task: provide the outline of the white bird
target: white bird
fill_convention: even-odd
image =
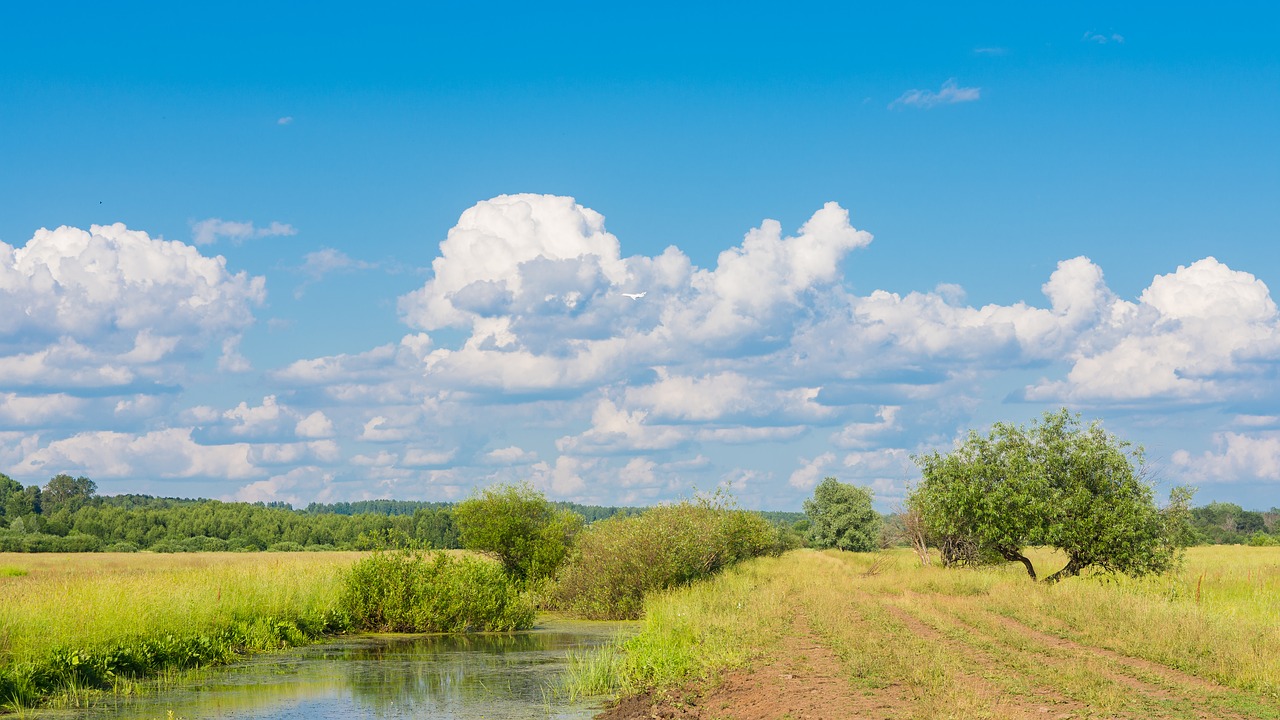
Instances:
[[[645,297],[647,291],[643,292],[637,293],[622,293],[623,296],[635,300]]]

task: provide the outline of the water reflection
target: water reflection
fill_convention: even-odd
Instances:
[[[552,624],[528,633],[461,636],[379,636],[356,638],[257,658],[198,676],[184,686],[147,697],[109,702],[87,711],[39,713],[41,718],[147,719],[173,717],[188,720],[211,718],[322,720],[353,717],[502,720],[506,718],[567,720],[591,717],[598,709],[596,705],[567,703],[554,697],[550,690],[564,666],[567,650],[597,646],[615,637],[626,626],[602,623]]]

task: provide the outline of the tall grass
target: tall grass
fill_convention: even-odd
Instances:
[[[124,554],[44,556],[0,555],[0,565],[26,571],[27,575],[0,577],[0,707],[28,707],[51,695],[67,692],[73,700],[85,689],[109,689],[164,670],[196,667],[223,662],[244,651],[277,648],[297,644],[347,627],[348,621],[337,605],[340,576],[359,555],[302,553],[261,555],[223,554],[181,555]]]
[[[640,631],[630,638],[570,657],[564,689],[571,698],[616,693],[633,694],[652,687],[669,688],[692,678],[710,679],[729,668],[741,667],[764,656],[787,629],[788,592],[772,580],[788,563],[788,559],[762,558],[700,583],[649,596]]]
[[[1179,668],[1221,683],[1280,698],[1280,547],[1204,546],[1189,549],[1185,567],[1168,575],[1136,579],[1099,575],[1027,595],[1010,583],[994,587],[991,597],[1002,613],[1032,626],[1067,637]]]
[[[428,555],[411,551],[379,552],[356,563],[344,577],[340,607],[356,628],[384,632],[452,632],[505,631],[527,629],[533,625],[534,609],[521,595],[515,580],[505,574],[502,567],[492,562],[472,557],[453,557],[442,551]]]

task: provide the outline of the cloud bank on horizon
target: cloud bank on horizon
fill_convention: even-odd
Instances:
[[[296,233],[292,226],[204,221],[191,245],[118,225],[40,230],[21,248],[0,243],[0,469],[29,483],[60,472],[89,475],[107,490],[302,502],[381,497],[455,499],[479,484],[529,479],[555,497],[614,504],[656,502],[725,483],[748,505],[793,509],[825,474],[873,486],[883,503],[900,498],[915,472],[911,454],[948,446],[964,430],[990,421],[991,408],[1017,419],[1063,404],[1127,429],[1153,426],[1151,419],[1210,409],[1222,420],[1164,453],[1163,479],[1201,483],[1280,482],[1280,420],[1273,413],[1280,346],[1280,314],[1265,282],[1208,256],[1159,273],[1136,298],[1119,297],[1087,256],[1063,258],[1043,282],[1041,299],[974,307],[953,284],[899,294],[877,289],[859,295],[840,272],[874,241],[837,203],[826,203],[793,232],[767,219],[703,268],[674,245],[653,256],[626,255],[601,214],[568,197],[525,194],[497,196],[468,207],[440,243],[425,284],[400,298],[395,309],[408,332],[358,353],[295,359],[275,367],[257,367],[239,346],[267,299],[267,278],[228,271],[226,259],[201,252],[215,237],[244,238]],[[312,283],[343,268],[374,268],[332,251],[307,255]],[[950,85],[898,103],[920,107],[977,99],[977,90]],[[183,391],[195,383],[225,387],[224,406],[192,403]],[[255,371],[270,392],[247,396],[234,379]]]

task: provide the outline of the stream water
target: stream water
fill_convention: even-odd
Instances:
[[[243,720],[324,720],[355,717],[490,720],[575,720],[593,717],[601,703],[569,703],[553,693],[569,651],[595,647],[612,639],[625,628],[619,624],[550,622],[530,632],[463,636],[364,636],[258,656],[230,666],[198,673],[171,687],[139,697],[106,700],[87,710],[46,711],[35,715],[42,719],[200,720],[207,718],[231,718]]]

